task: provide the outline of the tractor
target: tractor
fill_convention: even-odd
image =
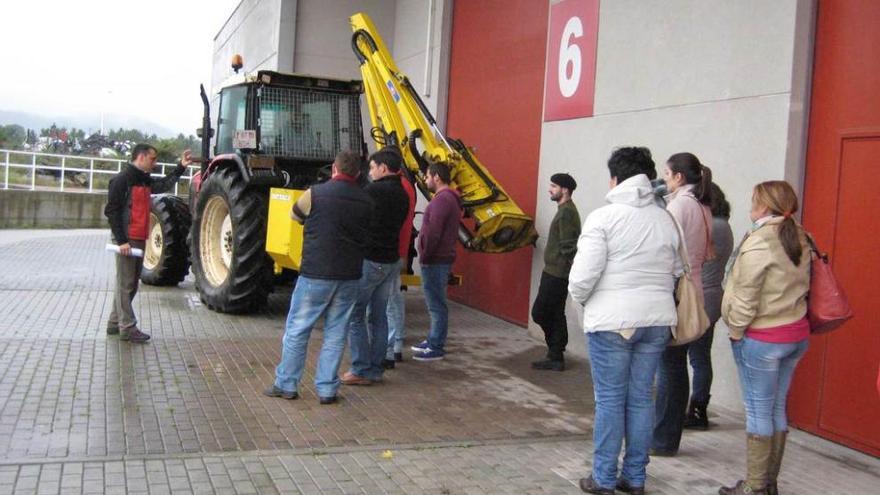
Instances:
[[[524,214],[463,142],[443,136],[429,111],[406,77],[399,71],[367,14],[358,13],[350,18],[353,33],[351,41],[364,81],[338,79],[265,71],[235,77],[220,89],[216,125],[212,128],[210,105],[203,86],[200,91],[204,109],[201,137],[202,155],[200,170],[193,175],[188,205],[175,196],[154,197],[150,238],[147,243],[142,281],[153,284],[175,285],[187,275],[190,260],[196,286],[202,302],[214,311],[236,313],[256,310],[264,304],[275,280],[298,272],[301,259],[302,227],[289,219],[290,208],[303,191],[330,178],[330,166],[339,150],[353,150],[367,158],[361,115],[361,94],[365,94],[372,124],[369,134],[379,147],[395,147],[404,159],[404,175],[430,200],[424,173],[431,162],[443,162],[451,167],[452,185],[460,191],[467,220],[461,224],[459,238],[466,249],[482,252],[504,252],[534,244],[537,237],[531,218]],[[235,72],[242,66],[240,57],[233,58]]]

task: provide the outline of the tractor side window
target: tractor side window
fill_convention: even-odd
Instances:
[[[247,87],[241,86],[224,89],[221,96],[220,115],[218,126],[218,133],[216,154],[232,153],[235,151],[233,147],[233,138],[236,130],[240,130],[245,128]]]

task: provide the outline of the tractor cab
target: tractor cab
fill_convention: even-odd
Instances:
[[[322,179],[337,153],[346,149],[366,153],[361,124],[360,99],[363,89],[361,82],[266,71],[259,71],[254,75],[244,77],[220,90],[213,155],[217,157],[234,154],[240,157],[246,168],[248,182],[278,187],[304,188]]]

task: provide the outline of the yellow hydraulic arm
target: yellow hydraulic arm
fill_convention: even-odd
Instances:
[[[458,235],[466,248],[479,252],[494,253],[505,252],[533,244],[537,238],[533,220],[518,207],[488,171],[461,141],[444,137],[431,114],[405,75],[400,72],[370,18],[363,12],[349,18],[353,32],[352,47],[360,63],[366,97],[372,124],[371,136],[382,146],[395,146],[401,151],[408,172],[427,199],[432,196],[425,183],[425,171],[431,163],[444,163],[450,167],[453,186],[460,192],[466,214],[474,219],[473,231],[463,224]]]

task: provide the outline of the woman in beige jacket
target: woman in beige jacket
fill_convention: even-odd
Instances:
[[[793,373],[798,362],[807,350],[810,327],[806,316],[810,274],[810,253],[805,233],[792,216],[798,211],[798,199],[792,187],[785,181],[769,181],[755,185],[752,201],[751,218],[754,223],[752,232],[743,240],[728,276],[722,303],[722,316],[730,329],[730,337],[740,379],[746,414],[747,452],[747,477],[732,487],[721,488],[719,494],[778,494],[776,482],[783,455],[787,431],[786,400]]]

